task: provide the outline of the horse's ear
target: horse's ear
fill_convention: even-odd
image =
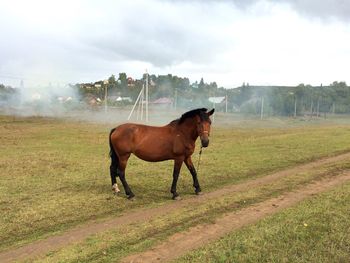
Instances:
[[[215,109],[212,109],[212,110],[208,112],[208,116],[210,116],[214,113]]]

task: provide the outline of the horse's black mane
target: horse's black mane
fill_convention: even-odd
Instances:
[[[205,108],[197,108],[199,109],[195,109],[187,112],[183,114],[179,120],[179,122],[180,124],[186,120],[186,119],[191,118],[197,115],[198,115],[202,118],[201,119],[206,118],[204,117],[205,115],[208,116],[206,114],[202,114],[207,112],[207,109]]]
[[[191,118],[197,115],[200,116],[201,120],[209,120],[209,118],[207,114],[204,114],[208,111],[207,110],[206,108],[199,108],[187,112],[183,114],[182,115],[179,119],[174,120],[170,123],[176,123],[180,124],[184,122],[186,119]]]

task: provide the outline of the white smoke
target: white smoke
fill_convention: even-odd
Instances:
[[[79,93],[72,85],[61,85],[57,84],[55,85],[50,84],[46,85],[36,85],[29,86],[21,85],[15,88],[15,92],[7,95],[5,100],[1,102],[0,110],[6,114],[25,116],[48,116],[53,117],[62,116],[72,109],[80,106],[81,105]]]

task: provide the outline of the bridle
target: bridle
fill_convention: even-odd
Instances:
[[[197,177],[199,173],[200,163],[202,152],[203,147],[202,144],[199,152],[199,155],[197,167]]]
[[[197,171],[197,176],[199,173],[200,164],[202,152],[203,147],[201,143],[201,148],[200,148],[198,160]],[[202,130],[204,131],[201,130],[198,134],[200,138],[203,134],[207,134],[205,135],[209,136],[209,131],[206,131]]]
[[[197,168],[197,176],[199,173],[200,164],[202,152],[203,147],[201,143],[201,148],[200,148],[198,161]],[[203,131],[198,135],[200,136],[204,134],[207,134],[209,137],[209,132],[207,131]]]
[[[200,138],[203,134],[207,134],[209,137],[209,131],[201,131],[199,132],[199,136]]]
[[[203,147],[201,143],[201,148],[200,148],[198,161],[197,170],[197,176],[199,173],[200,164],[202,152]],[[207,134],[205,135],[209,136],[209,131],[206,131],[204,130],[199,132],[199,136],[200,138],[203,134]]]

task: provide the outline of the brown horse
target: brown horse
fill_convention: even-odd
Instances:
[[[201,190],[197,177],[196,171],[192,162],[191,157],[195,149],[195,141],[200,136],[202,147],[207,147],[209,143],[209,138],[211,122],[209,116],[214,113],[214,108],[209,112],[204,108],[189,111],[183,114],[180,119],[177,119],[162,127],[157,127],[138,124],[133,124],[127,123],[119,126],[111,130],[109,138],[111,159],[110,172],[112,183],[112,187],[115,192],[120,192],[116,183],[116,177],[119,177],[123,185],[125,192],[130,200],[134,195],[125,179],[125,169],[129,158],[132,153],[142,160],[153,162],[168,160],[174,160],[173,181],[171,187],[172,199],[180,198],[176,190],[177,182],[181,167],[184,161],[193,178],[193,185],[195,188],[195,193],[199,194]]]

